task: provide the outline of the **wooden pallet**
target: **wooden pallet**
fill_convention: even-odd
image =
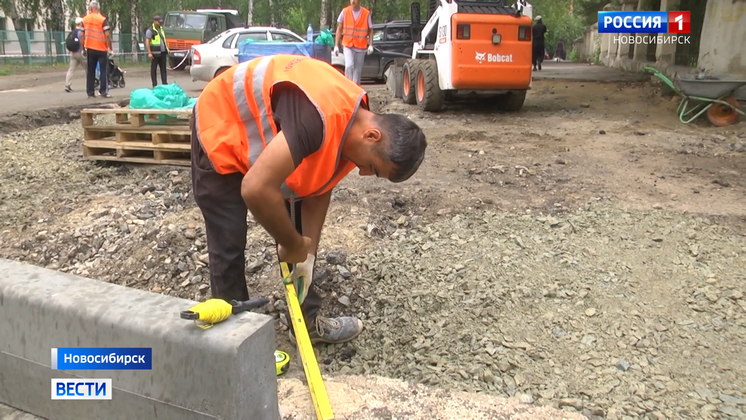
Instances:
[[[84,131],[83,156],[88,159],[138,163],[143,163],[190,166],[191,135],[190,122],[193,110],[165,110],[120,108],[122,109],[86,109],[81,112],[81,119]],[[95,115],[115,115],[115,124],[96,124]]]

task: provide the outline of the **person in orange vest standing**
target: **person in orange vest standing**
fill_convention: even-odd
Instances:
[[[334,54],[339,56],[339,48],[338,44],[342,44],[344,53],[345,65],[345,76],[359,85],[360,83],[362,70],[366,54],[372,54],[373,50],[373,37],[372,20],[370,10],[361,6],[360,0],[350,0],[350,5],[343,8],[337,20],[338,24],[336,32]]]
[[[96,69],[97,65],[99,66],[100,76],[100,86],[99,90],[101,97],[110,98],[111,96],[108,92],[108,58],[112,48],[110,28],[107,18],[100,14],[100,7],[98,1],[93,0],[89,4],[88,9],[89,13],[84,17],[83,22],[84,30],[83,43],[87,58],[87,93],[89,98],[95,97],[94,89]]]
[[[203,215],[208,249],[211,292],[213,298],[248,300],[249,296],[246,280],[247,210],[275,241],[278,259],[290,265],[309,334],[313,343],[342,343],[357,337],[363,330],[362,322],[354,317],[329,318],[318,315],[323,300],[312,286],[317,251],[333,188],[356,167],[362,177],[372,175],[398,183],[409,179],[421,166],[427,144],[425,136],[419,126],[405,116],[396,114],[378,114],[370,111],[367,92],[324,61],[298,55],[280,54],[260,57],[232,67],[210,81],[199,96],[193,109],[191,144],[191,168],[193,196]],[[290,339],[294,340],[291,324]]]

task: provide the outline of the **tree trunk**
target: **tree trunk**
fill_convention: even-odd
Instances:
[[[15,33],[18,39],[20,46],[22,55],[26,56],[30,54],[29,33],[18,28],[22,28],[25,29],[24,23],[22,22],[18,7],[15,0],[8,0],[1,3],[8,7],[4,9],[5,13],[11,20],[15,28]],[[30,56],[27,60],[31,60]]]
[[[139,62],[140,53],[139,48],[140,21],[138,15],[137,2],[133,0],[131,3],[130,13],[131,17],[131,34],[132,50],[135,54],[132,54],[132,61],[136,63]]]
[[[329,0],[321,0],[320,26],[321,29],[329,29],[331,30],[332,28],[328,26],[328,18]]]
[[[247,23],[248,25],[252,25],[253,23],[253,16],[254,2],[253,0],[249,0],[248,3],[248,8]]]
[[[50,18],[47,22],[46,28],[50,33],[51,37],[50,41],[53,46],[49,50],[55,54],[55,58],[51,61],[54,63],[63,63],[65,59],[66,50],[64,46],[66,28],[64,16],[64,8],[62,0],[52,0],[46,2],[45,7],[48,8]]]
[[[273,0],[268,0],[269,9],[270,17],[270,26],[275,24],[273,5]]]

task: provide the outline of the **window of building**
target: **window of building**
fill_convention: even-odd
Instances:
[[[26,31],[28,35],[28,39],[30,40],[34,40],[36,35],[34,30],[35,28],[35,24],[34,19],[21,19],[22,29],[20,30]]]

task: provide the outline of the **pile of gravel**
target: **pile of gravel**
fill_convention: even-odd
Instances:
[[[322,249],[315,285],[327,297],[326,314],[360,316],[367,326],[361,337],[351,343],[318,348],[324,372],[344,374],[375,374],[405,379],[449,389],[517,397],[525,403],[547,404],[607,419],[744,418],[746,414],[746,328],[744,291],[746,247],[738,233],[712,219],[683,214],[627,211],[610,202],[593,202],[566,214],[500,213],[488,210],[432,209],[426,212],[415,206],[364,206],[360,190],[344,189],[335,198],[329,220],[348,229],[358,242],[346,242],[337,235],[334,249]],[[0,256],[136,288],[198,300],[209,296],[206,242],[200,214],[191,197],[190,175],[187,169],[106,165],[81,160],[78,124],[5,135],[0,144],[0,175],[5,181],[0,186]],[[252,221],[247,252],[249,287],[273,298],[269,311],[280,320],[284,307],[272,240]],[[416,191],[404,188],[395,193],[386,186],[367,196],[387,197],[393,204],[417,202]],[[349,211],[351,205],[360,205],[360,211]]]

